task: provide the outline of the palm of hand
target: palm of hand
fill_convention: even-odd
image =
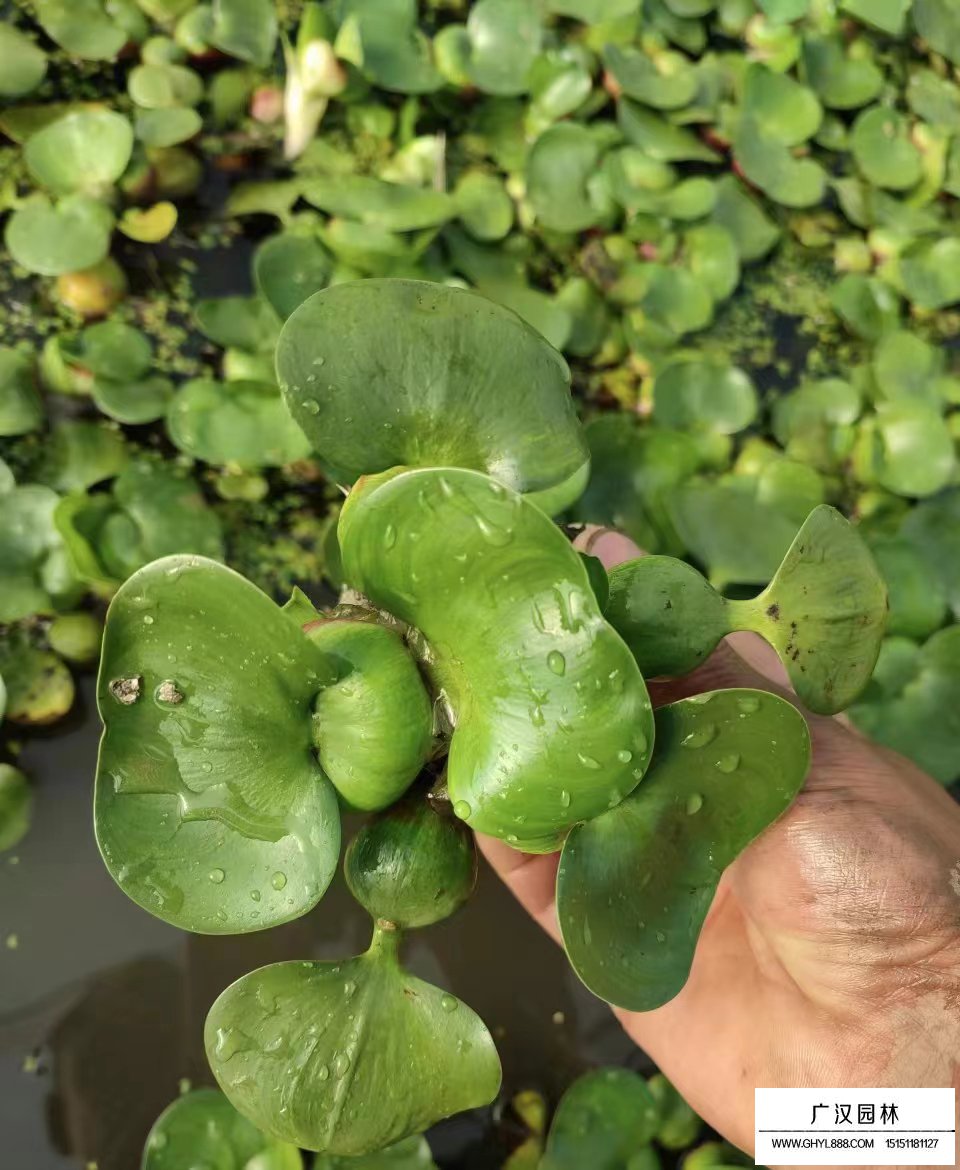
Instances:
[[[815,755],[810,777],[796,804],[727,870],[705,924],[687,985],[673,1001],[652,1013],[616,1012],[626,1030],[652,1056],[697,1111],[738,1146],[752,1149],[755,1086],[846,1086],[949,1085],[957,1082],[960,1027],[960,812],[943,789],[899,756],[866,743],[837,720],[810,717]],[[536,920],[559,941],[554,895],[557,856],[526,857],[493,840],[481,841],[489,861]],[[783,692],[767,675],[758,674],[726,646],[685,680],[651,687],[656,705],[721,686],[755,686]]]

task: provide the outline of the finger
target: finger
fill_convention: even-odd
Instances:
[[[605,568],[609,569],[644,555],[642,550],[629,538],[615,530],[595,525],[587,525],[574,541],[574,546],[577,550],[596,557],[602,562]]]
[[[478,833],[476,839],[481,852],[502,881],[536,922],[557,942],[561,942],[555,902],[556,877],[560,853],[534,855],[518,852],[500,840]]]

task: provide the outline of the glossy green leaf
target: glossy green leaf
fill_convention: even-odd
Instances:
[[[446,780],[455,813],[474,828],[529,847],[554,840],[557,833],[619,801],[641,779],[652,743],[652,722],[646,689],[626,646],[601,617],[585,568],[562,534],[537,507],[482,474],[453,468],[392,473],[367,481],[349,497],[340,516],[339,534],[346,579],[380,606],[418,629],[431,647],[430,667],[455,716]],[[479,625],[473,617],[478,597],[483,597],[488,617]]]
[[[54,205],[42,194],[31,195],[6,222],[5,243],[13,259],[27,270],[41,275],[54,276],[92,267],[104,259],[108,252],[114,216],[106,205],[84,194],[67,195]]]
[[[398,632],[369,621],[314,620],[305,627],[305,634],[326,654],[336,669],[336,680],[318,694],[314,708],[314,740],[322,768],[348,806],[365,812],[387,808],[406,791],[430,756],[433,745],[433,704],[411,655]]]
[[[620,806],[571,831],[562,852],[557,887],[558,914],[565,947],[574,969],[590,990],[606,1001],[628,1010],[647,1011],[670,1001],[685,985],[701,928],[724,869],[792,803],[804,780],[810,759],[809,733],[804,719],[793,705],[765,691],[729,690],[676,702],[656,711],[657,743],[648,776]]]
[[[155,561],[131,577],[118,591],[107,615],[97,700],[104,725],[96,782],[95,821],[98,842],[108,869],[131,899],[169,923],[204,933],[238,933],[262,929],[300,917],[319,900],[334,874],[341,844],[336,794],[315,760],[311,734],[312,703],[319,688],[334,676],[331,663],[262,592],[230,570],[205,558],[186,556]]]
[[[286,320],[303,301],[329,284],[333,269],[333,258],[314,237],[297,232],[286,232],[270,237],[259,246],[254,258],[253,269],[254,277],[259,293],[273,308],[281,320]]]
[[[279,466],[308,457],[311,445],[292,418],[276,387],[257,382],[245,381],[222,383],[202,378],[184,384],[171,401],[167,416],[167,427],[171,440],[178,449],[194,457],[216,465],[234,464],[248,468]]]
[[[0,763],[0,852],[12,849],[24,838],[30,827],[33,805],[33,793],[27,777],[18,769],[7,763]]]
[[[36,0],[35,8],[39,24],[53,40],[71,55],[94,60],[114,59],[127,42],[128,34],[120,23],[107,14],[103,0]]]
[[[133,131],[129,121],[118,113],[104,109],[82,109],[65,115],[31,136],[24,147],[24,159],[30,172],[37,182],[57,194],[63,195],[78,191],[90,191],[94,193],[115,183],[123,173],[130,159],[133,145]]]
[[[345,216],[363,223],[393,231],[403,232],[438,226],[456,214],[456,208],[451,196],[443,192],[385,181],[362,174],[310,178],[303,183],[302,194],[307,201],[329,214]]]
[[[19,98],[31,92],[39,86],[47,73],[47,56],[35,42],[21,30],[9,24],[0,25],[0,98]]]
[[[528,87],[530,70],[540,50],[542,41],[542,17],[539,5],[533,0],[479,0],[471,6],[466,25],[469,40],[468,71],[473,83],[483,92],[500,96],[508,96],[525,93]]]
[[[658,423],[678,430],[703,428],[722,434],[734,434],[748,427],[756,416],[758,408],[757,392],[750,377],[743,370],[718,362],[690,358],[675,359],[658,373],[654,387],[654,413]]]
[[[459,1111],[488,1104],[500,1089],[500,1065],[492,1039],[479,1018],[455,997],[406,973],[397,960],[398,931],[377,930],[370,950],[360,957],[338,962],[288,962],[265,967],[242,978],[220,995],[207,1018],[205,1037],[208,1059],[222,1088],[239,1110],[266,1132],[309,1149],[340,1155],[365,1155],[418,1132],[434,1122]]]
[[[580,1170],[587,1165],[593,1170],[625,1170],[630,1156],[653,1139],[657,1121],[656,1103],[642,1076],[628,1069],[610,1068],[595,1070],[578,1078],[565,1093],[559,1103],[550,1128],[540,1170]]]
[[[273,56],[278,34],[278,24],[276,6],[273,0],[212,0],[212,24],[209,37],[209,43],[229,55],[262,67],[268,66]]]
[[[341,284],[309,298],[285,323],[277,353],[277,370],[289,409],[320,454],[346,482],[402,464],[451,464],[483,469],[521,491],[553,487],[580,470],[588,457],[568,390],[569,372],[562,357],[516,315],[473,293],[417,281],[372,281]],[[379,323],[390,320],[392,328],[384,330]]]
[[[942,783],[949,784],[960,776],[960,626],[955,625],[936,633],[921,647],[906,639],[892,638],[884,643],[871,688],[849,712],[850,718],[858,728],[872,739],[905,755]]]
[[[454,912],[472,894],[477,878],[477,859],[474,838],[465,825],[450,814],[436,811],[422,793],[416,793],[363,827],[347,848],[344,863],[345,878],[352,894],[375,920],[390,922],[401,928],[423,927],[441,921]]]
[[[528,156],[526,177],[528,197],[539,222],[547,229],[564,232],[582,231],[598,222],[601,213],[591,200],[588,185],[598,165],[600,154],[598,142],[586,127],[577,123],[558,123],[544,132],[534,144]]]
[[[911,139],[909,122],[903,115],[887,107],[877,106],[863,112],[854,123],[851,136],[851,147],[854,159],[867,180],[877,186],[896,191],[906,190],[916,185],[922,177],[922,156]]]
[[[28,726],[41,726],[53,723],[63,717],[72,707],[75,695],[75,686],[70,671],[56,654],[33,643],[25,633],[14,629],[0,639],[0,676],[4,681],[7,690],[5,719],[12,723]]]
[[[0,348],[0,436],[23,435],[40,428],[44,418],[44,409],[35,384],[33,361],[22,351],[10,348]]]
[[[141,1170],[180,1170],[187,1165],[203,1164],[213,1167],[235,1170],[302,1170],[303,1162],[300,1152],[295,1146],[278,1142],[264,1135],[249,1121],[236,1111],[222,1093],[212,1089],[197,1089],[183,1095],[168,1106],[152,1126],[144,1148]]]

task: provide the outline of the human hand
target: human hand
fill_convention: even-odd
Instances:
[[[727,1138],[745,1150],[753,1149],[754,1087],[960,1086],[960,809],[936,783],[900,756],[865,741],[840,720],[809,715],[814,764],[796,803],[726,870],[706,920],[687,984],[673,1001],[650,1013],[615,1012],[629,1035],[652,1056],[693,1108]],[[650,685],[655,706],[714,688],[750,686],[791,697],[780,664],[755,635],[734,635],[698,670],[683,679]],[[535,920],[559,942],[554,889],[559,855],[526,856],[491,838],[478,839],[487,860]],[[639,554],[635,546],[619,533],[594,533],[590,549],[608,568]]]

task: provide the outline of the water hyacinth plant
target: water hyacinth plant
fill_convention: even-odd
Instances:
[[[332,476],[352,484],[336,528],[347,595],[323,613],[298,593],[282,608],[232,570],[200,556],[172,556],[147,564],[120,585],[108,612],[98,690],[104,730],[96,788],[96,829],[103,857],[118,883],[140,905],[180,928],[209,933],[253,932],[299,917],[320,901],[339,863],[341,807],[375,814],[345,853],[346,881],[375,924],[367,953],[337,962],[286,962],[252,972],[224,991],[207,1017],[206,1044],[211,1067],[229,1100],[264,1132],[291,1144],[335,1155],[362,1155],[408,1138],[442,1117],[492,1100],[501,1072],[491,1036],[465,1003],[405,972],[399,955],[404,932],[445,918],[470,894],[476,874],[472,828],[528,852],[562,850],[556,898],[568,957],[583,982],[608,1002],[637,1010],[660,1006],[683,988],[704,917],[723,870],[797,795],[809,763],[809,734],[800,710],[772,693],[733,689],[686,699],[653,713],[643,674],[680,674],[698,663],[730,628],[756,628],[777,648],[810,707],[831,713],[852,702],[870,679],[886,620],[886,589],[858,533],[831,508],[814,510],[766,592],[753,602],[727,602],[689,567],[665,557],[642,559],[606,575],[577,552],[549,514],[567,506],[583,485],[587,448],[570,402],[567,365],[544,339],[513,313],[471,292],[411,280],[350,281],[315,295],[293,312],[281,331],[277,352],[279,384],[291,411]]]

